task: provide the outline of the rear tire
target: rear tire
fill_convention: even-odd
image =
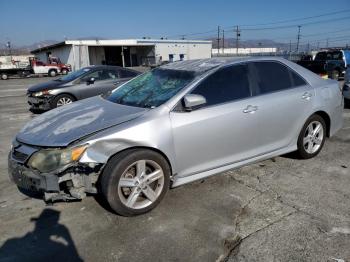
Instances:
[[[4,80],[8,80],[8,75],[6,73],[2,73],[1,75],[1,79]]]
[[[101,187],[102,193],[112,209],[119,215],[128,216],[133,216],[143,214],[151,210],[157,206],[169,189],[171,171],[168,162],[159,154],[151,150],[139,149],[127,150],[116,155],[109,160],[105,168],[101,177]]]
[[[75,98],[72,96],[68,94],[62,94],[57,96],[56,96],[51,103],[51,108],[55,108],[69,104],[70,104],[75,101]]]
[[[308,159],[316,156],[321,150],[324,144],[326,137],[326,125],[324,120],[321,116],[317,115],[312,115],[306,122],[303,127],[299,135],[297,145],[298,147],[297,152],[298,156],[302,159]]]
[[[57,71],[55,70],[49,70],[48,75],[51,77],[55,77],[57,75]]]

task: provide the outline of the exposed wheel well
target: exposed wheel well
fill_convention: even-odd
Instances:
[[[137,146],[133,147],[127,148],[118,152],[114,154],[109,157],[107,162],[113,157],[123,152],[128,151],[140,149],[153,151],[161,155],[167,162],[169,166],[172,175],[172,166],[170,161],[166,155],[161,151],[158,149],[150,147],[142,146]]]
[[[318,115],[323,118],[326,124],[326,132],[328,138],[330,136],[330,132],[331,122],[329,115],[326,112],[322,111],[318,111],[314,113],[314,115]]]

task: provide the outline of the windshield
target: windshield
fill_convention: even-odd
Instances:
[[[60,81],[63,81],[68,82],[72,81],[81,76],[85,74],[91,70],[90,68],[85,68],[81,69],[77,71],[72,72],[67,75],[62,77],[56,80]]]
[[[131,106],[153,108],[162,104],[171,98],[195,78],[194,72],[187,71],[173,70],[158,68],[141,75],[128,82],[116,90],[108,97],[106,99],[112,102]]]

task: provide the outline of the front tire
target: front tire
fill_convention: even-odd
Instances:
[[[109,160],[103,172],[101,179],[101,187],[102,193],[112,209],[118,214],[125,216],[133,216],[143,214],[151,210],[157,206],[169,189],[171,171],[168,162],[159,154],[151,150],[137,149],[132,150],[127,150],[116,155]]]
[[[70,104],[75,101],[75,98],[72,96],[68,94],[61,94],[63,95],[59,95],[54,98],[51,104],[51,108],[55,108],[69,104]]]
[[[61,71],[62,75],[67,75],[68,74],[68,70],[66,69],[62,69]]]
[[[321,150],[324,144],[326,137],[326,125],[324,120],[321,116],[317,115],[312,115],[306,122],[303,127],[299,135],[297,144],[298,148],[297,152],[300,158],[304,159],[308,159],[316,156]]]

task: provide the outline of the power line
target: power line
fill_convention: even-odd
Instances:
[[[256,26],[271,25],[285,23],[298,21],[311,19],[316,18],[333,15],[336,14],[350,12],[350,9],[345,9],[347,10],[342,10],[333,12],[325,13],[318,15],[306,17],[300,18],[291,19],[279,21],[267,23],[254,24],[240,25],[241,26]]]
[[[272,27],[253,28],[242,28],[242,30],[247,31],[256,31],[269,30],[284,29],[289,28],[296,27],[299,25],[303,26],[307,26],[317,24],[328,23],[333,22],[350,19],[350,16],[346,16],[348,17],[342,17],[340,18],[323,20],[310,22],[306,23],[289,25],[280,26]]]
[[[305,23],[300,24],[286,25],[274,27],[246,28],[241,28],[241,30],[250,30],[254,31],[261,30],[269,30],[282,29],[296,27],[299,25],[305,26],[310,25],[323,23],[330,22],[340,21],[343,20],[350,19],[350,15],[346,17],[336,18],[325,20],[316,21]],[[286,20],[268,23],[257,24],[253,25],[240,25],[240,27],[245,26],[257,26],[268,25],[281,24],[291,22],[306,20],[327,16],[343,13],[350,12],[350,8],[345,10],[337,11],[318,15],[301,18],[293,19]],[[199,32],[184,34],[180,34],[167,36],[167,38],[176,37],[192,36],[197,35],[202,35],[210,33],[216,32],[216,29],[215,29],[207,31]],[[237,27],[235,26],[226,26],[228,27],[224,27],[224,29],[231,29]]]

